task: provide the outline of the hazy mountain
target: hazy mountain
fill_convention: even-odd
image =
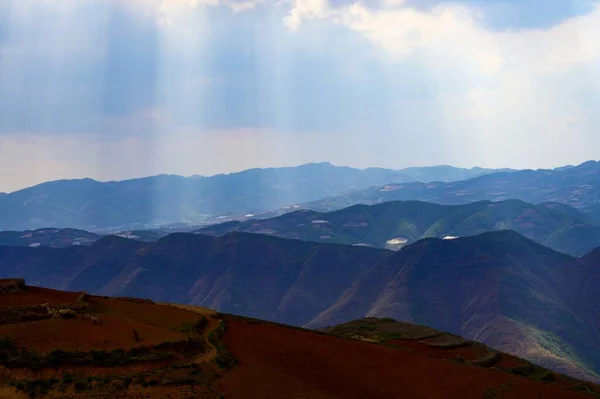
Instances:
[[[448,182],[433,182],[425,183],[417,182],[398,184],[388,184],[381,187],[365,189],[339,196],[331,197],[301,205],[301,207],[326,212],[357,204],[372,204],[389,201],[404,200],[417,200],[445,204],[463,204],[483,200],[500,201],[508,199],[519,199],[531,203],[554,202],[566,204],[591,214],[596,220],[600,220],[600,162],[590,161],[578,166],[551,170],[525,170],[508,173],[503,172],[490,174],[462,181]]]
[[[104,236],[102,235],[83,230],[73,229],[67,229],[43,228],[43,229],[20,231],[0,231],[0,245],[9,246],[27,246],[36,247],[43,246],[60,248],[75,245],[90,245]],[[154,241],[168,234],[159,230],[155,231],[145,230],[133,230],[114,233],[121,237],[143,241]]]
[[[463,205],[442,205],[417,201],[389,202],[370,206],[358,205],[327,213],[305,210],[296,211],[273,218],[240,222],[234,221],[202,228],[195,232],[210,235],[222,235],[234,231],[239,231],[271,235],[284,238],[293,238],[310,241],[370,246],[395,250],[426,237],[450,238],[474,235],[490,231],[510,229],[558,251],[574,255],[583,255],[600,245],[600,225],[596,225],[588,216],[570,206],[554,203],[534,205],[516,199],[498,202],[484,201]]]
[[[63,229],[45,228],[43,229],[20,231],[0,231],[0,245],[11,246],[30,246],[35,247],[40,246],[61,247],[65,247],[73,245],[89,245],[101,237],[101,236],[87,231],[74,229]]]
[[[334,166],[328,163],[319,163],[283,168],[253,169],[237,173],[209,177],[193,176],[188,178],[172,175],[165,175],[114,182],[99,182],[91,179],[54,181],[28,188],[0,197],[0,230],[21,230],[52,226],[91,229],[114,228],[143,228],[149,225],[177,222],[195,222],[214,215],[233,213],[243,214],[262,210],[275,209],[299,202],[304,202],[392,181],[401,182],[425,179],[442,180],[467,178],[493,172],[488,169],[462,169],[449,167],[415,168],[397,171],[379,168],[358,169]]]
[[[585,268],[575,259],[548,249],[511,231],[500,231],[454,240],[426,239],[402,249],[358,279],[331,308],[317,316],[308,326],[313,327],[329,325],[350,319],[367,316],[392,318],[422,324],[484,342],[493,347],[525,357],[545,366],[578,376],[592,369],[595,378],[600,370],[600,336],[595,308],[600,296],[589,281],[589,276],[600,272],[600,263],[591,262]],[[591,289],[582,291],[582,284]]]
[[[395,252],[379,249],[315,243],[244,233],[231,233],[221,237],[178,233],[147,243],[114,236],[104,237],[90,246],[54,248],[0,247],[0,275],[7,277],[25,277],[30,284],[109,295],[145,297],[161,301],[195,304],[228,312],[291,324],[318,327],[368,316],[389,316],[399,320],[416,322],[473,339],[566,373],[594,379],[600,368],[600,340],[596,307],[600,299],[596,288],[600,272],[599,253],[595,251],[579,260],[544,247],[513,232],[501,231],[454,240],[424,239]]]

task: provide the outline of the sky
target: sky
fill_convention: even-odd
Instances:
[[[598,2],[585,0],[373,0],[358,2],[339,0],[0,0],[0,191],[8,192],[49,180],[90,177],[100,180],[116,180],[164,173],[213,175],[257,167],[285,166],[324,161],[361,168],[371,166],[395,168],[444,164],[466,167],[548,168],[600,158],[600,11]]]

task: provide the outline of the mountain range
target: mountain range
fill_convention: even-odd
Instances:
[[[520,356],[557,371],[596,381],[600,372],[600,326],[597,311],[600,295],[596,287],[600,280],[600,251],[596,250],[579,259],[549,249],[512,231],[502,230],[475,236],[446,240],[431,238],[420,240],[395,252],[382,249],[299,241],[246,233],[230,233],[220,237],[181,233],[173,234],[149,243],[112,236],[104,237],[89,246],[72,246],[65,248],[0,247],[0,274],[9,277],[25,277],[30,284],[115,296],[132,296],[170,302],[195,304],[227,312],[295,325],[317,328],[367,316],[387,317],[414,322],[483,342],[497,349]]]
[[[66,228],[61,229],[53,228],[42,228],[42,229],[19,231],[0,231],[0,246],[17,246],[40,247],[40,246],[61,248],[70,246],[89,245],[103,237],[102,235],[83,230]],[[154,241],[168,234],[168,233],[161,230],[131,230],[114,233],[113,235],[125,238],[134,239],[140,241]]]
[[[356,204],[374,204],[382,202],[402,200],[416,200],[444,204],[464,204],[481,200],[498,201],[517,199],[532,203],[554,202],[568,205],[590,214],[596,221],[600,223],[600,162],[589,161],[577,166],[545,170],[524,170],[507,173],[503,172],[489,174],[460,181],[448,182],[414,182],[398,184],[392,183],[378,187],[368,188],[339,196],[335,196],[299,205],[299,207],[325,212],[344,208]]]
[[[442,180],[446,181],[469,178],[495,171],[481,168],[465,169],[443,166],[395,170],[379,168],[358,169],[334,166],[329,163],[313,163],[294,167],[251,169],[240,172],[206,177],[197,175],[189,177],[166,175],[112,182],[99,182],[91,179],[63,180],[48,182],[0,196],[0,230],[24,230],[42,228],[50,226],[98,230],[106,229],[113,230],[139,229],[176,222],[196,223],[217,215],[236,214],[241,215],[279,208],[372,186],[395,182]]]
[[[397,250],[406,245],[427,237],[450,238],[474,235],[490,231],[510,229],[555,250],[579,257],[600,246],[600,226],[591,217],[572,207],[556,203],[530,204],[517,200],[507,200],[498,202],[484,201],[463,205],[443,205],[414,201],[381,203],[376,205],[356,205],[337,211],[326,213],[307,210],[299,210],[273,218],[226,222],[197,229],[187,226],[185,230],[207,235],[219,236],[236,231],[270,235],[317,242],[376,247]],[[90,245],[105,235],[82,230],[45,228],[36,230],[0,232],[0,245],[19,246],[40,246],[63,247],[71,245]],[[118,236],[143,241],[154,241],[171,233],[173,229],[162,228],[150,230],[132,230],[113,233]]]
[[[501,202],[481,201],[464,205],[442,205],[417,201],[387,202],[375,205],[357,205],[327,213],[308,210],[300,210],[272,218],[257,220],[233,221],[201,228],[194,232],[209,235],[222,235],[235,231],[248,232],[302,240],[384,248],[395,250],[426,237],[449,238],[475,235],[494,230],[513,230],[555,250],[577,256],[583,255],[600,245],[600,225],[595,223],[591,217],[570,206],[556,203],[531,204],[518,200],[506,200]]]

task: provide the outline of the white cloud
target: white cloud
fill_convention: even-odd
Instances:
[[[57,158],[56,173],[73,169],[94,176],[174,172],[186,174],[237,170],[242,168],[326,160],[356,166],[377,165],[391,167],[443,163],[472,166],[550,167],[597,157],[600,94],[600,8],[543,29],[490,30],[478,10],[458,1],[417,9],[404,0],[367,0],[363,2],[335,3],[324,0],[94,0],[84,3],[73,0],[14,0],[7,42],[0,42],[0,95],[1,161],[8,165],[25,164],[28,145],[46,164]],[[131,150],[131,156],[105,142],[95,150],[93,138],[78,141],[73,138],[87,128],[87,133],[110,132],[111,141]],[[171,149],[143,168],[134,159],[158,146]],[[43,153],[42,148],[54,148],[50,136],[87,157],[65,156],[59,149]],[[36,145],[14,143],[15,134],[36,137]],[[21,181],[53,174],[41,166]],[[119,162],[90,164],[94,156],[107,159],[112,153]],[[117,8],[124,4],[133,12],[123,16]],[[59,139],[55,134],[59,129],[65,136]],[[190,155],[175,156],[180,150]],[[145,16],[138,25],[135,17]]]
[[[586,157],[596,156],[589,150],[590,140],[600,145],[600,138],[595,134],[599,121],[594,110],[598,107],[598,98],[586,97],[583,92],[598,87],[600,52],[600,5],[587,15],[572,18],[550,28],[501,31],[491,31],[481,23],[481,16],[467,6],[458,4],[442,4],[430,9],[419,10],[400,5],[392,8],[372,8],[360,2],[333,8],[324,0],[297,0],[286,21],[287,27],[301,33],[303,21],[319,19],[342,25],[365,37],[387,54],[387,60],[396,63],[413,62],[429,73],[429,82],[437,87],[436,97],[429,104],[431,117],[441,118],[442,126],[438,134],[456,143],[457,150],[462,145],[480,156],[469,155],[493,163],[521,163],[535,152],[536,159],[555,165],[551,160],[564,159],[573,152]],[[390,83],[403,76],[390,76]],[[569,141],[569,145],[560,144]]]

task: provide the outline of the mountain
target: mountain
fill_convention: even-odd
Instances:
[[[511,199],[517,199],[532,203],[552,202],[565,204],[589,213],[598,221],[600,220],[600,162],[590,161],[578,166],[551,170],[525,170],[507,173],[503,172],[489,174],[462,181],[448,182],[416,182],[399,184],[390,182],[386,185],[374,188],[368,188],[349,193],[299,205],[303,208],[326,212],[357,204],[372,204],[389,201],[404,200],[417,200],[445,204],[464,204],[481,200],[500,201]]]
[[[52,248],[0,247],[0,275],[24,277],[33,284],[62,289],[84,290],[91,293],[145,297],[163,301],[196,304],[230,312],[297,325],[307,323],[316,315],[334,303],[342,292],[362,273],[389,256],[391,252],[385,250],[287,240],[253,234],[235,233],[218,238],[177,232],[149,244],[114,236],[107,236],[86,247]]]
[[[172,175],[165,175],[114,182],[100,182],[90,179],[53,181],[18,191],[0,197],[0,230],[25,230],[51,226],[98,230],[108,228],[113,229],[144,229],[151,226],[176,222],[198,222],[210,216],[235,213],[240,215],[288,206],[292,204],[314,200],[392,181],[402,182],[426,179],[444,180],[448,178],[467,178],[493,172],[488,169],[461,169],[449,167],[415,168],[406,171],[377,168],[359,169],[334,166],[328,163],[313,163],[295,167],[252,169],[241,172],[209,177],[193,176],[188,178]]]
[[[102,235],[83,230],[73,229],[67,229],[43,228],[43,229],[20,231],[0,231],[0,246],[25,246],[36,247],[43,246],[59,248],[76,245],[90,245],[102,237]],[[164,231],[158,230],[132,230],[115,233],[115,235],[126,238],[142,241],[155,241],[168,234]]]
[[[65,247],[73,245],[88,245],[100,238],[101,236],[87,231],[74,229],[63,229],[45,228],[41,229],[24,231],[0,231],[0,245],[9,246],[28,246],[35,247],[40,246],[61,247]]]
[[[288,324],[316,328],[370,316],[387,317],[428,326],[486,344],[496,349],[525,358],[550,369],[591,380],[597,380],[600,369],[600,340],[596,307],[600,301],[597,286],[599,265],[596,250],[579,259],[553,251],[511,231],[499,231],[453,240],[423,239],[396,252],[381,249],[309,242],[238,232],[219,237],[182,233],[172,234],[149,243],[112,236],[103,237],[89,246],[57,248],[0,247],[0,276],[23,277],[32,284],[67,290],[83,290],[92,294],[148,298],[159,301],[198,305],[226,312]]]
[[[576,256],[583,255],[600,245],[600,225],[596,225],[587,215],[569,206],[555,203],[547,203],[535,205],[516,200],[507,200],[498,202],[484,201],[463,205],[450,206],[415,201],[387,202],[371,206],[357,205],[327,213],[305,210],[296,211],[273,218],[259,220],[233,221],[202,228],[194,232],[209,235],[223,235],[230,232],[239,231],[312,241],[377,247],[395,250],[426,237],[450,238],[475,235],[490,231],[510,229],[553,249]]]
[[[175,398],[322,398],[436,398],[459,397],[469,399],[505,397],[540,397],[552,399],[582,399],[594,397],[600,392],[600,386],[548,371],[523,360],[430,328],[382,319],[365,319],[317,332],[218,312],[205,308],[167,303],[156,303],[147,299],[92,296],[85,293],[57,291],[30,286],[22,279],[0,280],[0,331],[1,335],[0,360],[3,370],[0,380],[0,396],[8,398],[46,397]],[[366,338],[353,339],[355,333],[372,336],[383,333],[386,337],[366,342]]]
[[[402,249],[358,279],[333,306],[316,317],[308,326],[313,327],[335,324],[349,319],[367,316],[376,317],[388,317],[424,325],[486,343],[492,347],[526,358],[544,366],[573,375],[585,376],[597,379],[600,368],[600,336],[597,323],[590,325],[589,320],[596,314],[590,313],[600,297],[595,290],[582,291],[581,286],[587,284],[590,273],[583,268],[578,260],[551,250],[510,231],[500,231],[452,240],[425,239]],[[588,265],[589,269],[599,270],[600,264]]]

